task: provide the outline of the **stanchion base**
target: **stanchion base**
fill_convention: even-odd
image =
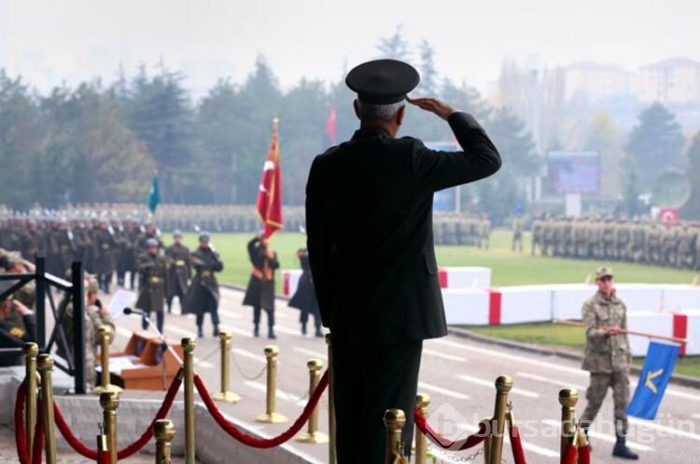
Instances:
[[[220,392],[213,395],[212,398],[216,401],[223,402],[234,403],[238,402],[241,398],[240,396],[230,391]]]
[[[259,415],[255,420],[256,422],[269,423],[283,423],[289,421],[286,417],[280,414],[273,412],[274,413],[267,414],[267,413]]]
[[[92,393],[99,396],[103,393],[110,392],[120,393],[124,390],[120,387],[115,385],[109,384],[106,386],[98,386],[93,389]]]
[[[296,440],[298,442],[310,444],[321,444],[328,443],[329,439],[328,435],[318,431],[311,433],[304,433],[299,436]]]

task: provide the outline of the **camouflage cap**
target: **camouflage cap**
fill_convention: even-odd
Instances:
[[[99,285],[97,279],[93,276],[88,276],[87,279],[87,293],[98,293],[99,291]]]
[[[154,247],[159,247],[159,243],[157,239],[153,238],[149,238],[146,242],[147,243],[147,247],[151,248]]]
[[[607,267],[601,267],[596,270],[596,280],[600,280],[604,277],[613,277],[613,273],[611,268]]]

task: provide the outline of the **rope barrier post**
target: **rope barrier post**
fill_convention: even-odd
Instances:
[[[29,462],[33,462],[31,453],[33,447],[35,426],[37,415],[37,367],[38,345],[35,343],[26,343],[23,348],[23,352],[25,357],[25,372],[26,396],[25,419],[25,425],[28,449],[29,453]]]
[[[232,334],[230,331],[222,330],[219,333],[221,352],[221,391],[212,396],[215,401],[234,403],[240,400],[240,396],[228,390],[230,383],[229,384],[230,370],[229,363],[231,347]]]
[[[56,455],[56,439],[54,425],[53,392],[52,373],[54,362],[52,358],[49,354],[40,354],[37,359],[38,368],[41,375],[41,390],[44,425],[45,443],[46,464],[56,464],[57,460]]]
[[[119,393],[111,391],[112,392],[103,392],[100,396],[99,400],[103,411],[103,416],[104,432],[107,437],[107,443],[111,464],[117,464],[117,415],[116,411],[119,405]]]
[[[267,359],[267,384],[266,407],[266,413],[260,415],[255,419],[257,422],[270,423],[283,423],[289,421],[286,417],[275,412],[276,406],[276,388],[277,366],[277,357],[279,353],[279,347],[272,345],[264,347],[264,352]]]
[[[328,419],[329,441],[329,464],[337,464],[335,445],[336,441],[336,427],[335,414],[334,397],[333,374],[333,361],[331,341],[331,334],[329,333],[325,335],[325,340],[328,347],[328,370],[327,368],[328,376]]]
[[[400,409],[390,409],[385,411],[383,420],[386,428],[385,463],[390,464],[408,462],[404,457],[402,437],[402,430],[406,421],[405,413]]]
[[[313,444],[321,444],[326,443],[330,440],[327,435],[318,431],[318,406],[314,408],[314,409],[309,418],[307,432],[302,434],[297,440],[298,442]],[[320,372],[323,366],[323,362],[318,359],[312,359],[307,362],[307,366],[309,370],[310,379],[309,396],[311,396],[319,384],[321,376]]]
[[[417,424],[415,427],[415,464],[427,464],[427,440],[425,435],[419,428]],[[416,405],[422,417],[428,417],[428,409],[431,399],[429,394],[423,393],[418,393],[416,400]]]
[[[484,457],[484,463],[489,464],[489,453],[491,450],[491,427],[493,427],[493,418],[489,417],[482,417],[479,421],[479,428],[481,428],[481,424],[484,424],[484,429],[486,434],[486,438],[484,438],[484,446],[482,450],[482,453]]]
[[[495,403],[494,420],[492,427],[492,438],[489,453],[489,464],[500,464],[501,462],[503,440],[504,438],[506,411],[507,413],[508,394],[512,388],[513,382],[511,378],[507,376],[499,376],[496,380],[495,384],[497,392]]]
[[[185,464],[195,464],[195,421],[194,398],[194,358],[193,354],[196,347],[196,341],[192,338],[182,338],[181,343],[184,354],[184,376],[183,380],[184,386],[185,412]]]
[[[92,392],[100,397],[102,393],[111,392],[119,393],[123,390],[119,387],[110,383],[109,356],[109,345],[112,334],[112,330],[110,326],[106,325],[101,325],[98,330],[98,334],[100,346],[101,364],[101,385],[96,387]]]
[[[156,439],[156,447],[155,464],[171,464],[171,456],[172,450],[171,445],[171,441],[175,435],[175,427],[172,421],[165,419],[160,419],[155,421],[153,428]]]
[[[559,401],[562,407],[561,414],[561,429],[560,452],[560,462],[563,464],[565,461],[565,457],[568,447],[572,444],[574,436],[575,407],[578,400],[578,392],[574,389],[563,389],[559,391]]]

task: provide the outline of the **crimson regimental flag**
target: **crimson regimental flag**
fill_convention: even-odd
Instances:
[[[264,226],[264,238],[269,238],[277,231],[283,227],[282,208],[281,169],[279,162],[280,149],[279,151],[278,120],[275,118],[273,122],[273,128],[271,141],[266,160],[264,164],[257,197],[256,210]]]

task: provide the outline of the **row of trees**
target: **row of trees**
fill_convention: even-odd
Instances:
[[[47,95],[39,95],[20,79],[0,71],[0,187],[1,202],[20,210],[37,203],[50,208],[66,203],[143,201],[155,170],[159,173],[163,201],[170,203],[252,204],[255,200],[261,168],[268,147],[272,118],[279,117],[285,204],[298,205],[304,202],[304,186],[312,158],[331,144],[325,129],[329,113],[335,107],[338,141],[351,137],[358,124],[351,105],[355,96],[341,80],[332,83],[303,79],[286,91],[281,90],[272,68],[260,57],[245,82],[235,83],[222,78],[203,98],[195,103],[186,88],[185,77],[162,66],[150,70],[142,66],[132,78],[122,72],[113,83],[85,82],[74,88],[57,87]],[[394,34],[377,42],[378,55],[417,62],[423,79],[416,94],[435,95],[476,116],[487,129],[506,160],[498,175],[463,190],[465,208],[487,211],[496,222],[525,206],[523,192],[528,179],[541,174],[546,158],[538,152],[524,117],[519,117],[508,106],[490,107],[474,87],[438,77],[431,46],[425,39],[412,48],[398,27]],[[673,115],[657,103],[643,112],[624,149],[630,169],[624,173],[629,211],[639,207],[637,197],[664,169],[700,169],[682,153],[683,137]],[[448,126],[436,117],[412,107],[401,132],[430,141],[452,140]],[[597,113],[581,132],[579,148],[606,151],[620,139],[609,116]],[[569,148],[554,136],[541,150]],[[516,83],[511,83],[509,93],[518,94]],[[700,187],[690,201],[700,196]]]

